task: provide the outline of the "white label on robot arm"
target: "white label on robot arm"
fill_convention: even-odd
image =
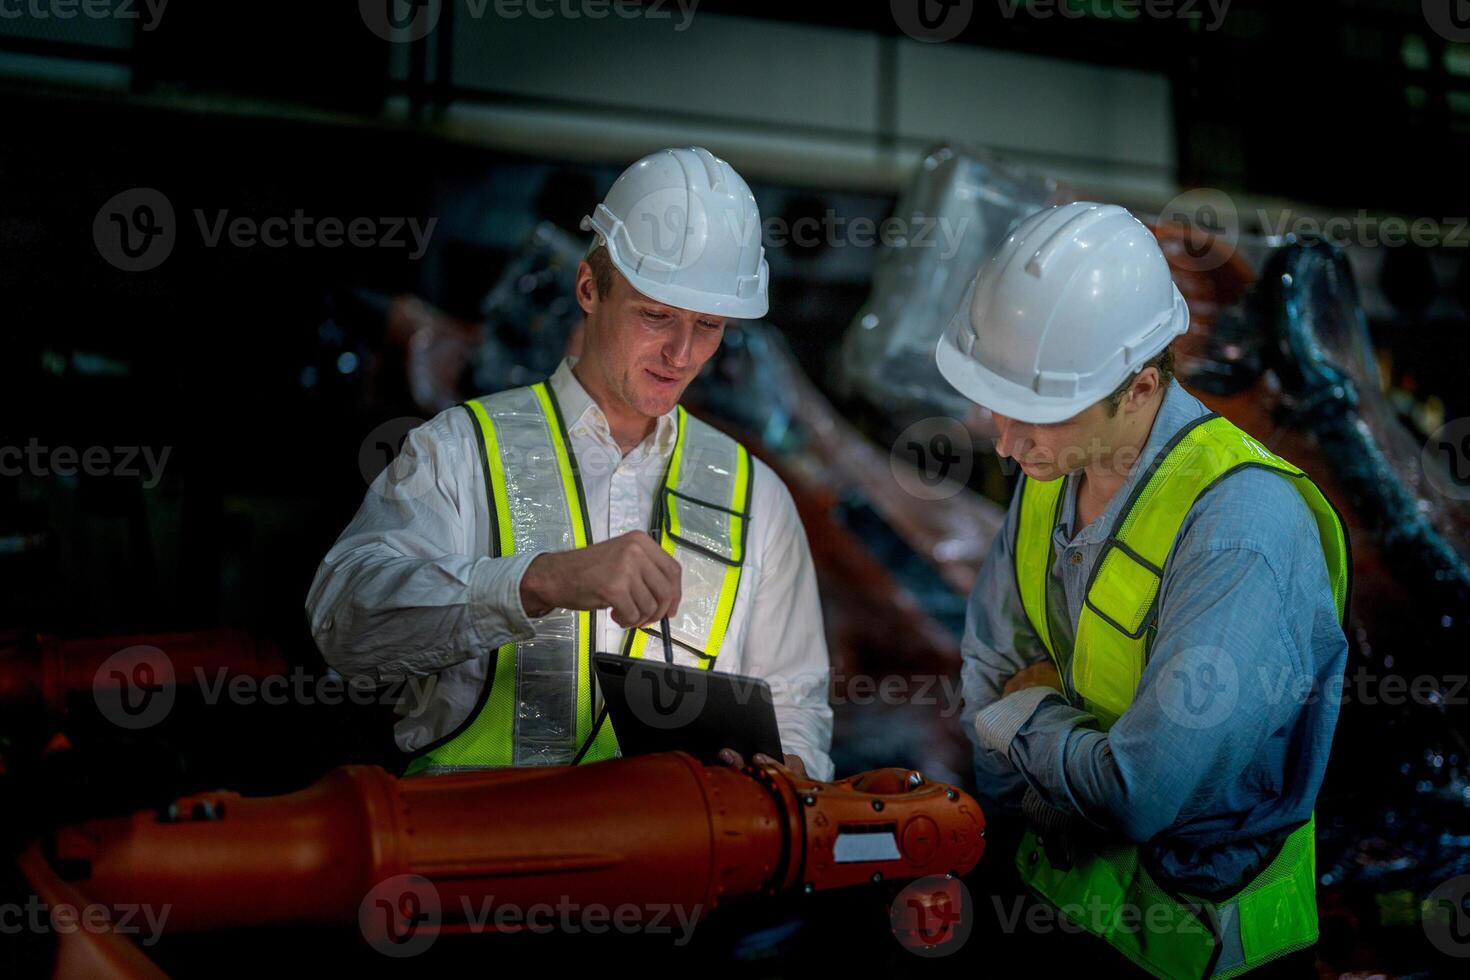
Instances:
[[[865,828],[845,828],[840,830],[834,845],[834,859],[836,863],[849,863],[896,860],[901,856],[896,842],[895,827],[888,825],[883,827]]]

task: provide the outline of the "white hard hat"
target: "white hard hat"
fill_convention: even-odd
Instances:
[[[1154,235],[1122,207],[1077,201],[1044,210],[1022,220],[977,275],[939,341],[936,354],[939,371],[954,388],[979,405],[1024,423],[1063,422],[1109,395],[1147,361],[1188,330],[1190,314]]]
[[[581,221],[582,230],[595,230],[598,236],[593,248],[605,244],[613,264],[637,291],[659,302],[696,312],[741,319],[757,319],[767,314],[769,271],[762,246],[760,213],[749,187],[730,165],[701,147],[660,150],[637,161],[616,180],[603,203]]]

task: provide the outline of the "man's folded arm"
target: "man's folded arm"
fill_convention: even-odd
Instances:
[[[1070,705],[1054,691],[1035,687],[1013,693],[980,714],[977,735],[993,749],[1004,752],[1044,802],[1139,843],[1175,826],[1187,808],[1207,802],[1209,785],[1237,779],[1272,733],[1289,721],[1296,704],[1288,693],[1304,670],[1297,642],[1286,627],[1283,588],[1266,556],[1253,548],[1231,546],[1198,550],[1171,563],[1167,604],[1161,609],[1158,634],[1133,703],[1106,734],[1098,729],[1094,715]]]
[[[475,494],[484,492],[468,474],[481,464],[469,433],[451,422],[452,409],[410,432],[397,459],[375,478],[358,511],[318,568],[306,604],[311,631],[328,664],[348,677],[365,676],[384,684],[409,676],[428,675],[534,633],[521,602],[520,581],[535,552],[498,558],[474,554]]]

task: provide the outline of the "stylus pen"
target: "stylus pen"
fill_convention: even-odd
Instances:
[[[661,492],[659,495],[652,529],[650,533],[654,540],[659,541],[667,512],[667,499],[666,494]],[[665,659],[668,664],[673,664],[673,656],[670,627],[668,618],[664,616],[661,620],[662,641]],[[664,481],[667,483],[667,474]]]

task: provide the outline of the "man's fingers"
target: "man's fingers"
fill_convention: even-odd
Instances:
[[[649,620],[645,618],[647,613],[653,606],[653,601],[641,584],[636,579],[622,583],[612,592],[610,604],[614,621],[621,627],[630,628],[645,625]],[[638,595],[643,591],[643,596]]]
[[[621,595],[618,600],[611,604],[612,618],[617,625],[625,629],[640,625],[638,621],[638,612],[631,599]]]
[[[729,766],[738,768],[743,767],[745,763],[742,756],[737,752],[731,749],[727,748],[721,750],[718,755],[720,761]]]
[[[614,621],[623,627],[643,626],[675,615],[682,599],[682,566],[661,548],[651,535],[644,531],[630,531],[594,547],[608,549],[599,564],[606,570],[611,564],[612,576],[601,608],[612,607]]]
[[[681,584],[682,572],[677,562],[656,546],[648,539],[653,550],[650,552],[645,550],[643,556],[649,561],[642,571],[643,581],[659,603],[654,619],[670,617],[676,613],[681,594]],[[676,574],[670,574],[671,565]]]
[[[628,583],[629,595],[636,606],[637,614],[637,620],[631,625],[642,626],[658,620],[657,613],[660,607],[660,601],[641,578],[636,577]]]

